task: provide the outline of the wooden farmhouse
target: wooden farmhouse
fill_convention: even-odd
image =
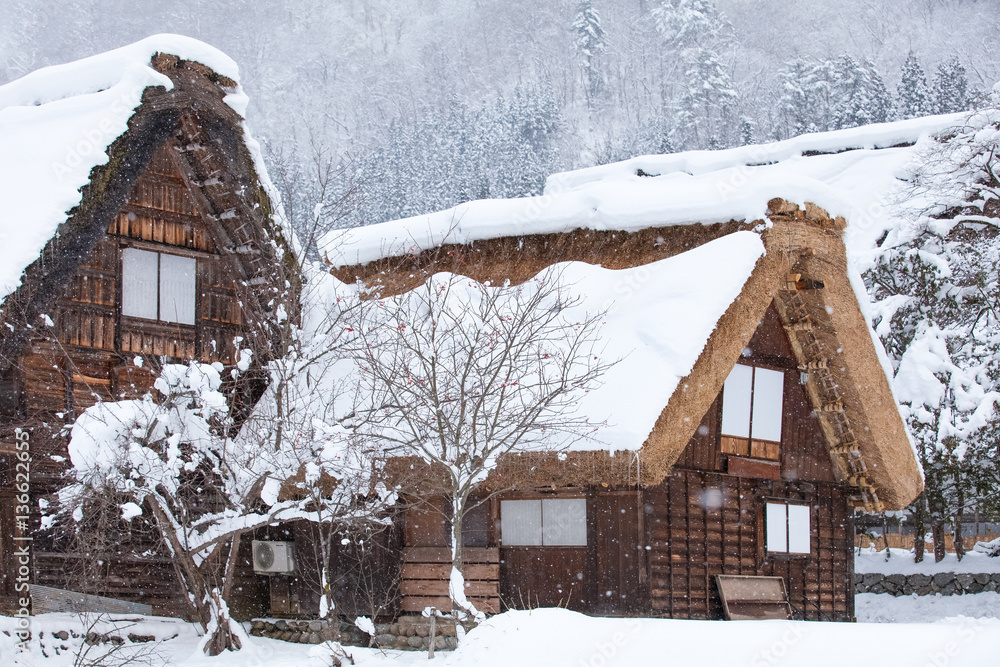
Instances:
[[[391,295],[415,288],[435,272],[446,271],[483,281],[520,283],[558,262],[580,262],[617,275],[615,308],[630,315],[635,341],[629,377],[607,381],[602,398],[617,407],[607,423],[608,448],[572,447],[561,453],[519,453],[503,459],[480,490],[489,499],[464,520],[467,597],[483,611],[558,605],[593,614],[657,616],[698,619],[785,617],[848,622],[854,618],[853,513],[903,509],[922,489],[922,476],[892,392],[890,367],[864,312],[868,299],[856,267],[863,249],[876,243],[885,222],[880,196],[892,185],[892,170],[907,159],[914,141],[948,122],[939,118],[813,136],[728,151],[656,156],[550,177],[544,196],[520,200],[471,202],[445,212],[333,234],[324,243],[334,276],[344,281],[360,280]],[[448,610],[449,529],[423,489],[414,487],[403,521],[400,579],[401,611],[411,613],[433,606]],[[661,350],[668,350],[673,367],[655,362]],[[656,312],[672,308],[667,324]]]
[[[17,548],[31,537],[31,583],[150,604],[159,614],[176,611],[181,589],[156,535],[120,521],[110,523],[105,533],[112,557],[81,581],[80,554],[66,553],[57,536],[39,532],[40,510],[68,467],[64,427],[95,401],[136,397],[149,389],[161,363],[193,360],[234,365],[237,347],[253,350],[256,364],[266,361],[272,348],[274,309],[288,281],[297,281],[287,235],[272,218],[271,203],[256,144],[246,133],[241,115],[245,99],[236,82],[236,65],[219,52],[188,38],[162,35],[111,52],[66,65],[42,69],[0,88],[0,363],[0,603],[8,612],[19,605]],[[30,475],[30,519],[20,520],[19,485]],[[30,447],[30,469],[19,457],[21,440]],[[249,404],[260,387],[239,387]]]

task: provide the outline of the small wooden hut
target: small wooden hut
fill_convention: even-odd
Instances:
[[[55,538],[39,533],[40,505],[58,486],[69,464],[63,427],[96,401],[136,397],[148,391],[162,363],[195,360],[235,365],[237,348],[253,350],[256,365],[268,360],[276,336],[274,310],[297,280],[289,233],[273,215],[258,147],[245,130],[235,64],[221,53],[189,38],[162,34],[121,49],[69,64],[40,70],[0,88],[0,199],[5,205],[0,218],[0,388],[0,606],[11,612],[25,595],[15,551],[30,540],[30,582],[148,604],[161,613],[185,608],[172,566],[155,536],[119,520],[106,528],[108,542],[123,541],[113,558],[102,560],[102,572],[86,569],[91,580],[80,579],[79,554],[66,553]],[[252,380],[242,389],[251,405],[258,387]],[[19,460],[21,440],[28,442],[31,463]],[[30,479],[27,509],[21,499],[20,482]]]

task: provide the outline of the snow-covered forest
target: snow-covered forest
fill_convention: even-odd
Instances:
[[[718,0],[564,0],[541,4],[530,2],[472,3],[443,0],[397,3],[380,0],[289,0],[277,2],[181,0],[169,3],[74,0],[56,5],[29,0],[6,0],[0,30],[0,85],[37,68],[84,57],[160,32],[184,33],[217,46],[240,63],[243,84],[253,102],[248,115],[256,136],[264,139],[271,173],[282,189],[297,225],[344,226],[366,224],[444,208],[469,199],[537,194],[547,173],[652,153],[727,146],[785,138],[794,134],[965,108],[1000,78],[1000,58],[994,45],[1000,18],[994,2],[970,0],[848,0],[836,3]]]

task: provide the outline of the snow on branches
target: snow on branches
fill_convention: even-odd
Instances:
[[[961,518],[966,509],[995,510],[1000,484],[1000,457],[995,444],[1000,428],[1000,238],[1000,91],[997,87],[988,106],[970,113],[963,125],[948,130],[919,149],[897,209],[898,219],[882,244],[878,264],[866,276],[875,306],[876,328],[896,366],[894,388],[913,436],[925,471],[926,489],[913,508],[919,525],[926,517],[938,531],[945,521],[952,521],[960,543]]]

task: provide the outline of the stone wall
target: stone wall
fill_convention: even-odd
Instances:
[[[865,593],[888,594],[899,596],[916,594],[921,595],[956,595],[986,592],[1000,591],[1000,573],[977,573],[979,574],[946,572],[932,575],[926,574],[893,574],[887,575],[876,573],[855,574],[855,593]]]
[[[333,621],[337,626],[335,630],[329,621],[310,620],[258,619],[251,622],[251,634],[296,643],[318,644],[327,640],[337,640],[344,645],[369,646],[370,637],[352,624],[340,621]],[[430,619],[420,616],[402,616],[392,623],[376,623],[374,643],[377,647],[410,650],[428,650],[430,643]],[[457,648],[456,620],[438,618],[435,622],[435,649],[447,650]]]

